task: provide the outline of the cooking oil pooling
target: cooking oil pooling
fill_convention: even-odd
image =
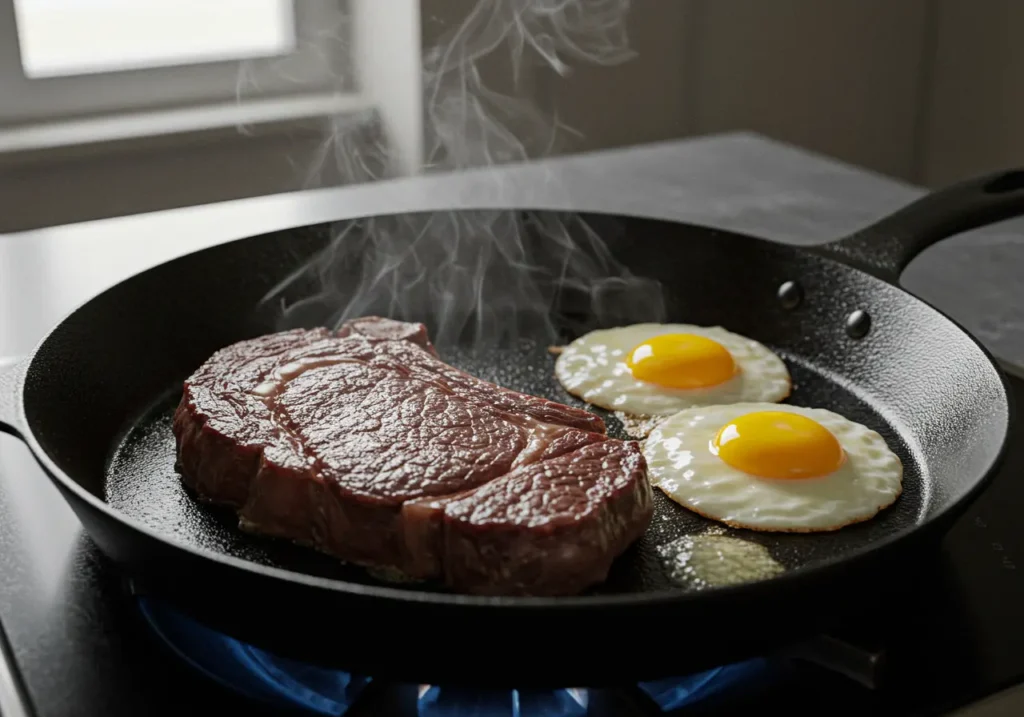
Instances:
[[[758,581],[770,578],[784,571],[784,567],[773,559],[767,548],[759,544],[724,535],[706,534],[697,536],[685,536],[659,547],[658,551],[670,579],[685,586],[698,589]]]
[[[639,439],[643,439],[647,437],[657,425],[667,418],[666,416],[634,415],[620,411],[616,411],[613,415],[621,422],[626,433],[630,438]]]

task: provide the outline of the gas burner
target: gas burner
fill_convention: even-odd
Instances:
[[[184,661],[222,685],[249,698],[287,709],[300,709],[317,714],[341,716],[345,714],[370,682],[370,678],[356,676],[337,670],[321,668],[276,656],[211,629],[185,615],[162,601],[146,596],[138,596],[141,613],[159,638]]]
[[[639,683],[638,687],[664,712],[670,712],[693,705],[739,684],[752,682],[766,675],[769,668],[769,661],[763,658],[756,658],[747,661],[723,666],[681,678],[673,678]]]
[[[418,717],[586,717],[592,691],[586,689],[572,688],[557,690],[480,690],[465,688],[444,688],[422,684],[419,689]],[[763,674],[768,664],[766,660],[756,659],[740,663],[717,668],[685,677],[639,683],[637,687],[661,712],[670,713],[695,704],[746,681],[755,679]]]
[[[586,717],[603,698],[615,691],[639,696],[647,714],[671,714],[734,690],[740,694],[772,680],[781,664],[795,660],[812,663],[871,687],[881,656],[831,638],[822,637],[773,657],[756,658],[681,677],[638,683],[635,690],[593,690],[574,688],[551,690],[504,690],[426,685],[415,686],[386,684],[380,679],[371,692],[379,693],[392,688],[408,692],[407,712],[422,717]],[[211,629],[153,596],[135,593],[142,616],[162,642],[182,660],[222,686],[251,699],[286,709],[326,715],[345,715],[357,702],[374,701],[367,691],[371,678],[282,658]],[[364,715],[362,703],[356,711]]]
[[[540,690],[487,690],[467,688],[443,688],[423,684],[419,689],[417,708],[418,717],[584,717],[588,713],[589,691],[582,689]]]

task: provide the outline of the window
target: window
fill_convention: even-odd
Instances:
[[[284,55],[295,51],[294,9],[289,0],[175,0],[171,1],[149,0],[14,0],[21,61],[26,77],[32,79],[112,71]]]
[[[64,119],[230,101],[315,93],[355,92],[347,32],[349,25],[342,0],[5,0],[0,0],[0,124],[7,126]]]
[[[359,180],[345,175],[341,163],[349,149],[344,128],[354,127],[375,148],[385,148],[397,172],[410,175],[422,171],[423,135],[420,0],[0,0],[0,174],[18,177],[0,203],[2,232]],[[70,199],[56,202],[35,201],[55,191]]]

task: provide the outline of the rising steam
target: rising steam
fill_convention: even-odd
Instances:
[[[475,210],[386,216],[342,223],[326,249],[264,297],[281,307],[281,327],[334,323],[369,314],[426,322],[438,347],[458,342],[494,347],[525,337],[552,342],[560,330],[581,331],[597,325],[664,318],[660,285],[635,276],[615,260],[604,239],[574,215],[503,210]],[[475,0],[464,20],[423,53],[424,145],[427,169],[453,171],[485,168],[557,153],[571,131],[524,99],[492,90],[484,80],[483,65],[509,73],[510,85],[517,88],[525,65],[539,63],[564,77],[575,63],[614,65],[632,58],[625,29],[630,0]],[[337,118],[322,161],[333,163],[346,182],[366,182],[395,176],[396,166],[371,116]],[[501,188],[501,172],[492,172],[481,178]]]

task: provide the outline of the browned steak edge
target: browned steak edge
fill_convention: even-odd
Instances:
[[[646,463],[637,443],[614,440],[614,449],[626,454],[621,467],[626,476],[619,486],[601,500],[592,515],[585,520],[564,519],[529,527],[477,526],[445,515],[442,547],[445,582],[469,593],[485,595],[574,595],[605,580],[615,559],[644,534],[653,515],[653,492],[646,475]],[[544,471],[544,462],[518,469],[475,491],[480,491],[501,483],[510,484],[521,478]]]
[[[176,467],[186,485],[205,501],[240,508],[248,500],[250,484],[257,471],[262,459],[262,447],[247,447],[209,427],[204,416],[192,411],[185,393],[174,414],[172,428],[178,446]]]

